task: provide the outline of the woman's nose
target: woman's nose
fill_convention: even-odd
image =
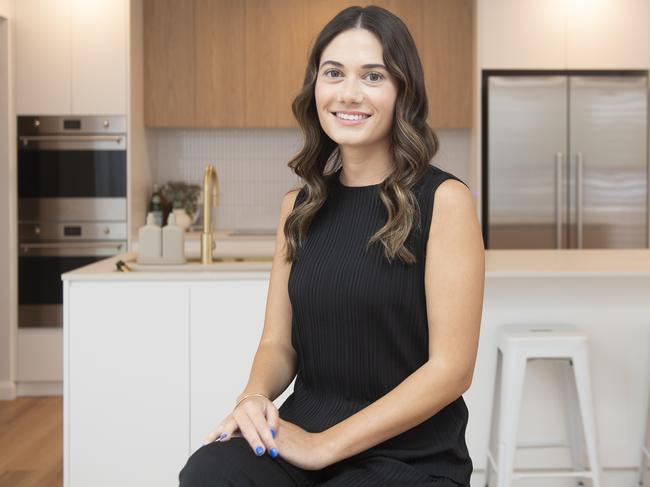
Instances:
[[[338,101],[344,103],[361,103],[363,100],[363,93],[360,89],[358,82],[351,78],[341,84],[341,89],[338,96]]]

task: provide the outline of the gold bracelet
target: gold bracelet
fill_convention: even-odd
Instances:
[[[259,393],[248,393],[250,394],[246,394],[237,401],[236,402],[234,408],[233,406],[233,410],[245,399],[249,397],[256,396],[262,397],[270,401],[270,399],[264,395]]]

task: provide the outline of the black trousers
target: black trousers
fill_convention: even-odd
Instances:
[[[303,470],[283,460],[280,455],[272,459],[266,451],[263,455],[258,457],[243,437],[233,437],[225,442],[213,442],[201,447],[191,455],[179,474],[180,487],[382,487],[457,487],[461,485],[447,478],[431,476],[406,463],[386,457],[371,457],[352,460],[353,457],[331,465],[321,470]]]

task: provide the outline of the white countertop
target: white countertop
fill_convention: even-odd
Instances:
[[[511,276],[524,277],[583,276],[650,276],[650,249],[570,249],[512,250],[501,249],[497,250],[486,250],[486,275],[493,277],[507,277]]]
[[[540,277],[639,276],[650,277],[650,249],[601,249],[557,250],[486,250],[486,278],[507,277]],[[62,275],[62,280],[74,280],[171,281],[194,281],[224,279],[253,279],[268,278],[271,269],[272,245],[270,252],[258,254],[258,260],[250,260],[242,262],[216,262],[208,266],[207,270],[184,270],[183,266],[174,266],[177,270],[156,271],[154,266],[151,271],[120,272],[116,270],[115,263],[120,259],[128,264],[135,261],[137,253],[133,251],[108,258]],[[199,256],[198,249],[188,253],[188,258]],[[134,268],[142,269],[147,266],[134,264]],[[246,237],[238,240],[245,241],[252,238]],[[243,242],[239,246],[248,245]],[[195,263],[190,266],[196,267]]]

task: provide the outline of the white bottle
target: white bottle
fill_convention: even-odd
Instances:
[[[160,227],[155,224],[155,218],[153,212],[149,212],[147,215],[146,224],[138,230],[138,263],[152,263],[159,262],[162,257],[162,232]]]
[[[184,251],[184,232],[182,228],[176,225],[175,214],[173,212],[169,214],[167,224],[162,230],[162,253],[164,262],[171,264],[181,264],[186,262]]]

